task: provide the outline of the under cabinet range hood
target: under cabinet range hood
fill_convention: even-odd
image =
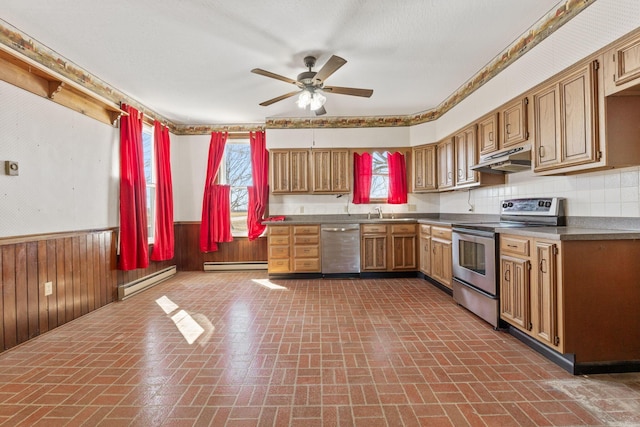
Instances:
[[[472,170],[479,172],[485,172],[498,174],[520,172],[520,171],[531,170],[531,144],[526,144],[521,146],[496,152],[490,153],[481,157],[479,163],[471,167]]]

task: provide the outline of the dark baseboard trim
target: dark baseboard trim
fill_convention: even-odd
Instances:
[[[418,277],[423,279],[444,292],[451,296],[453,296],[453,290],[442,284],[436,280],[428,276],[421,272],[418,272]]]

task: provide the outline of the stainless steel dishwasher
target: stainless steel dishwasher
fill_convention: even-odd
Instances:
[[[359,224],[321,224],[321,231],[322,263],[322,274],[356,274],[360,273],[360,228]]]

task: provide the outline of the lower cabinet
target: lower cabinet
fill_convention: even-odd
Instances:
[[[269,225],[267,234],[268,238],[268,271],[271,274],[292,273],[317,273],[321,272],[320,243],[320,225]]]
[[[267,234],[268,242],[268,273],[287,273],[291,272],[291,257],[292,253],[291,249],[290,226],[286,225],[269,225]]]
[[[452,251],[451,228],[444,226],[431,226],[431,277],[447,287],[452,289]]]
[[[414,271],[418,270],[416,224],[365,224],[361,225],[361,271],[366,272],[399,271]]]
[[[640,335],[637,328],[640,323],[640,286],[640,270],[636,261],[640,258],[640,239],[621,239],[609,240],[599,239],[559,240],[504,234],[500,236],[500,318],[535,341],[562,355],[559,360],[571,365],[574,373],[598,372],[602,367],[627,366],[631,361],[637,365],[640,360]]]
[[[419,253],[420,261],[419,270],[424,274],[431,277],[431,226],[424,224],[420,224],[420,230]]]

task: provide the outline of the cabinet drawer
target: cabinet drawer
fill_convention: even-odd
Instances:
[[[279,235],[289,235],[289,226],[268,226],[268,233],[270,236]]]
[[[319,245],[306,245],[304,246],[294,246],[294,258],[319,258]]]
[[[287,245],[280,245],[278,246],[269,246],[268,251],[269,249],[269,259],[274,258],[286,258],[288,259],[290,255],[290,247]]]
[[[451,240],[451,229],[449,228],[445,228],[433,226],[431,229],[431,233],[432,237],[447,240]]]
[[[319,236],[317,235],[295,235],[294,238],[294,243],[295,245],[304,244],[302,245],[309,244],[316,244],[316,246],[319,242]]]
[[[363,234],[372,233],[386,233],[387,231],[386,225],[378,224],[364,224],[361,226],[361,230]]]
[[[320,272],[320,262],[318,258],[313,259],[313,258],[305,259],[294,259],[294,265],[293,272]]]
[[[289,272],[289,260],[287,259],[269,259],[268,264],[268,271],[271,273],[276,273],[280,272],[284,273]]]
[[[500,251],[512,253],[520,255],[529,256],[530,254],[530,243],[529,239],[513,237],[501,236],[500,245]]]
[[[416,230],[416,225],[414,224],[395,224],[391,225],[391,231],[393,235],[395,233],[400,234],[415,234]]]
[[[288,245],[289,243],[289,236],[288,234],[286,235],[270,235],[268,239],[269,246],[270,245]]]
[[[298,226],[293,226],[293,233],[294,235],[298,235],[319,234],[319,225],[296,225]]]
[[[430,225],[420,224],[420,233],[423,235],[431,235],[431,227]]]

